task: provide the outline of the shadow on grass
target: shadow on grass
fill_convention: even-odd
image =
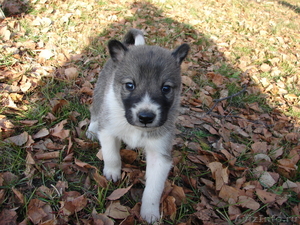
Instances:
[[[278,1],[278,3],[294,11],[299,14],[300,14],[300,7],[298,6],[293,5],[285,1]]]
[[[30,1],[16,0],[0,0],[0,12],[2,8],[2,10],[5,16],[8,17],[12,16],[16,16],[20,14],[29,12],[31,10],[31,6]]]
[[[182,71],[183,75],[192,78],[197,85],[196,89],[188,86],[184,86],[183,91],[183,99],[182,104],[184,111],[181,116],[178,124],[182,133],[178,137],[183,139],[188,142],[199,141],[203,141],[207,146],[211,146],[217,142],[221,141],[225,147],[229,143],[236,143],[247,146],[248,151],[251,150],[250,145],[255,142],[265,142],[270,146],[277,146],[279,140],[264,136],[266,133],[251,133],[248,139],[238,134],[232,135],[221,134],[221,132],[225,132],[225,128],[220,125],[220,135],[210,135],[202,125],[206,123],[201,119],[207,119],[205,113],[209,111],[213,104],[204,104],[207,99],[201,98],[210,90],[209,86],[216,90],[216,93],[212,94],[215,99],[221,98],[220,93],[225,89],[229,90],[229,95],[233,95],[241,90],[240,94],[228,99],[226,103],[219,103],[219,107],[214,108],[209,123],[213,123],[220,120],[222,124],[229,123],[249,132],[253,132],[256,127],[270,134],[272,129],[282,129],[275,124],[283,117],[286,118],[282,113],[268,105],[266,99],[262,97],[258,87],[247,74],[236,68],[228,62],[222,52],[218,51],[217,44],[205,34],[205,31],[194,29],[192,25],[181,23],[171,18],[166,17],[163,10],[146,1],[132,3],[128,9],[132,12],[132,16],[126,17],[120,21],[113,22],[101,33],[95,36],[90,37],[90,41],[91,45],[87,46],[83,53],[92,58],[101,56],[98,62],[102,67],[108,58],[107,43],[110,39],[114,39],[121,40],[124,34],[131,28],[143,29],[146,33],[146,43],[150,45],[159,45],[166,48],[173,49],[183,43],[187,43],[191,45],[191,50],[187,58],[188,63],[184,64],[189,68]],[[202,165],[197,165],[195,170],[183,169],[184,172],[183,176],[190,177],[198,177],[204,171],[208,169]],[[201,183],[198,190],[195,190],[196,198],[192,198],[190,202],[199,201],[199,197],[209,189]],[[204,222],[195,216],[191,216],[189,213],[180,217],[177,222],[186,221],[190,218],[196,223]],[[290,143],[283,139],[281,144],[285,145],[285,150],[289,151],[297,142]],[[249,169],[255,161],[246,159],[240,164]],[[197,106],[199,111],[193,109],[193,99],[201,99],[202,106]],[[285,121],[283,126],[288,132],[294,129],[293,124],[289,124],[289,121]],[[94,70],[95,62],[91,61],[89,69],[86,64],[81,66],[88,70]],[[200,131],[204,131],[210,137],[209,141],[205,136],[200,138],[197,134]],[[181,150],[185,148],[182,143],[175,145],[175,149]],[[241,83],[247,79],[249,82],[249,88],[245,88]],[[175,182],[179,184],[187,185],[182,177]],[[213,80],[219,78],[224,81],[218,84]],[[255,109],[255,103],[263,110]],[[205,178],[210,179],[211,174],[208,174]],[[234,183],[238,176],[230,181]],[[190,213],[194,207],[189,206]],[[213,151],[217,151],[221,149],[213,149]],[[290,6],[288,3],[282,5]],[[297,6],[295,11],[299,12]],[[212,78],[215,74],[220,74]],[[219,195],[215,191],[214,195]],[[213,125],[215,128],[219,125]],[[213,221],[217,223],[218,219]],[[203,145],[199,144],[204,149]]]

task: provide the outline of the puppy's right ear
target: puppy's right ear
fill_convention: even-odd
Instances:
[[[119,62],[123,59],[125,55],[128,50],[122,43],[116,40],[110,40],[108,44],[109,52],[111,57],[114,62]]]

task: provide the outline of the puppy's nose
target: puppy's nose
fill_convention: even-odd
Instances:
[[[146,125],[147,124],[149,124],[153,122],[156,116],[154,113],[150,112],[140,112],[139,114],[138,112],[138,117],[140,122]]]

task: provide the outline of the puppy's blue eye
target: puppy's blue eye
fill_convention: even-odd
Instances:
[[[128,82],[125,84],[126,89],[129,91],[133,91],[135,88],[135,87],[134,83]]]
[[[166,94],[170,93],[171,89],[171,86],[168,85],[164,85],[162,88],[162,93],[165,94]]]

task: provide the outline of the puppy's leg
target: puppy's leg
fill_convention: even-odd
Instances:
[[[98,131],[98,138],[100,142],[104,161],[104,168],[103,173],[105,177],[109,180],[113,180],[115,182],[121,178],[121,161],[120,152],[121,140],[111,135],[107,132],[104,130],[100,130],[102,131]]]
[[[172,162],[171,158],[168,153],[163,151],[159,152],[157,149],[161,150],[162,146],[160,145],[155,145],[150,148],[146,148],[146,159],[147,163],[146,170],[146,186],[143,195],[142,199],[141,214],[142,218],[146,220],[148,223],[152,223],[160,219],[160,214],[159,209],[161,196],[164,188],[164,185],[171,167],[172,166]]]
[[[91,118],[91,121],[89,125],[87,132],[86,130],[86,135],[89,139],[94,140],[97,138],[98,126],[98,121],[96,120],[92,120]]]

